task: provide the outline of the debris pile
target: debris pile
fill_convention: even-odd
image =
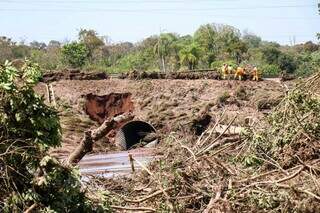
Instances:
[[[308,90],[319,84],[319,74],[308,81],[314,84],[301,84],[295,89],[289,92],[267,119],[269,126],[260,126],[258,122],[253,124],[240,134],[225,134],[236,118],[236,115],[222,133],[215,131],[219,126],[223,118],[223,114],[198,137],[181,135],[172,132],[161,144],[158,155],[163,155],[141,172],[125,179],[111,180],[98,179],[90,184],[96,189],[109,190],[103,196],[115,210],[122,210],[148,212],[285,212],[320,212],[320,101],[319,96]],[[135,163],[140,163],[135,159]]]
[[[43,76],[41,80],[42,82],[47,83],[48,83],[61,80],[101,80],[109,78],[105,72],[90,72],[82,71],[78,69],[64,69],[60,71],[56,71],[46,72]]]
[[[168,73],[162,72],[147,72],[143,71],[139,72],[140,71],[132,71],[127,73],[123,73],[119,78],[124,79],[138,80],[145,79],[186,79],[190,80],[199,79],[213,79],[218,80],[220,79],[220,75],[218,72],[211,70],[196,71],[180,72],[166,72]]]

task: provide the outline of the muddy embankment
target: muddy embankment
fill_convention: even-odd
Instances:
[[[242,126],[246,123],[246,120],[259,120],[264,116],[264,112],[259,109],[259,103],[264,100],[273,100],[278,98],[285,92],[282,86],[278,83],[270,81],[255,82],[251,81],[227,81],[206,79],[192,80],[171,80],[167,79],[155,80],[147,80],[137,81],[125,79],[109,79],[105,80],[63,80],[50,83],[54,92],[62,126],[63,140],[62,147],[52,151],[58,155],[68,155],[81,140],[83,136],[84,131],[98,127],[102,120],[108,117],[122,113],[132,111],[136,120],[144,121],[151,125],[161,135],[166,135],[171,132],[179,132],[187,136],[198,135],[213,124],[222,112],[226,111],[221,124],[228,124],[233,117],[238,114],[234,124]],[[112,141],[115,136],[115,132],[94,145],[94,152],[106,152],[119,150]],[[35,87],[38,93],[46,96],[46,85],[42,83]]]
[[[47,83],[63,80],[101,80],[109,78],[105,72],[92,72],[82,71],[78,69],[65,69],[63,70],[46,72],[43,76],[41,80],[42,82]]]

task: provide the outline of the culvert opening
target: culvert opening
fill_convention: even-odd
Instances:
[[[212,117],[210,115],[206,114],[201,117],[193,120],[192,123],[191,129],[194,133],[195,135],[200,136],[208,127],[212,119]]]
[[[127,150],[139,144],[143,144],[141,145],[152,143],[157,143],[158,141],[155,128],[153,126],[146,122],[140,121],[131,121],[122,126],[117,133],[115,139],[116,144],[122,148],[122,149]]]

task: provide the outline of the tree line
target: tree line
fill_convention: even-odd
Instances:
[[[81,68],[85,70],[96,70],[110,72],[124,72],[132,70],[157,71],[172,71],[215,68],[220,68],[224,62],[234,66],[238,66],[253,65],[259,67],[265,76],[276,76],[283,72],[292,73],[299,75],[306,75],[314,72],[320,67],[320,46],[310,41],[305,43],[292,46],[285,45],[281,45],[275,42],[264,41],[258,36],[248,32],[241,33],[240,30],[228,25],[214,24],[206,24],[201,26],[195,31],[193,35],[179,35],[175,33],[162,33],[159,35],[154,35],[135,43],[126,42],[114,43],[110,43],[106,37],[98,35],[95,30],[80,29],[77,41],[62,43],[58,41],[50,41],[48,44],[41,42],[34,41],[27,45],[22,42],[18,43],[6,37],[0,37],[0,61],[28,58],[36,62],[45,70],[52,70],[66,68]]]

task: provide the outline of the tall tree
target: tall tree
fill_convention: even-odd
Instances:
[[[162,66],[163,71],[166,72],[166,60],[170,55],[175,47],[175,43],[177,40],[177,36],[171,33],[165,33],[160,35],[158,40],[154,47],[154,52],[159,56]]]
[[[79,32],[79,41],[85,45],[89,52],[89,57],[92,57],[94,52],[94,51],[100,47],[104,46],[104,44],[103,37],[99,37],[96,31],[92,30],[81,29]]]
[[[217,42],[216,44],[217,36],[217,30],[215,24],[207,24],[199,27],[199,28],[194,34],[194,39],[200,46],[204,51],[204,55],[202,57],[202,61],[203,59],[204,66],[209,67],[214,60],[216,59],[217,53]]]
[[[193,70],[196,66],[198,62],[202,51],[201,47],[196,43],[194,42],[186,46],[180,51],[179,56],[180,54],[180,59],[182,64],[187,64],[189,70]]]

